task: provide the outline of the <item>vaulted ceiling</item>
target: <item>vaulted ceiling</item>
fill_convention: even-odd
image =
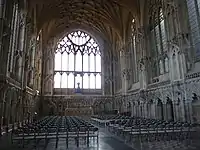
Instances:
[[[78,25],[81,29],[81,26],[86,27],[91,30],[94,30],[104,37],[103,38],[108,40],[112,42],[113,41],[124,39],[126,38],[128,33],[127,29],[129,28],[134,15],[138,10],[137,8],[138,4],[138,0],[29,0],[28,6],[30,10],[35,10],[36,14],[35,15],[35,21],[38,31],[42,29],[44,30],[46,40],[47,39],[58,35],[67,29],[69,29],[77,26]]]

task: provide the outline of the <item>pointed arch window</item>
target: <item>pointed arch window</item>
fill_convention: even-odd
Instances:
[[[76,88],[78,83],[80,86],[80,88],[89,89],[100,89],[101,87],[101,54],[99,46],[97,42],[91,36],[86,33],[82,31],[74,31],[65,36],[65,37],[58,42],[57,47],[55,52],[54,63],[54,70],[55,74],[54,79],[54,88]],[[64,72],[65,73],[64,77],[62,77]],[[56,74],[58,73],[62,74],[61,75]],[[96,75],[98,75],[97,79]],[[60,79],[58,79],[59,77],[60,76]]]
[[[200,0],[188,0],[186,1],[187,3],[188,13],[189,19],[189,23],[191,31],[190,35],[191,33],[192,44],[194,48],[195,52],[195,57],[198,62],[200,59],[200,47],[199,49],[200,45]]]
[[[166,73],[165,70],[165,64],[163,59],[162,56],[167,50],[168,49],[167,44],[167,37],[166,30],[165,21],[163,13],[162,7],[157,7],[157,5],[154,5],[152,8],[152,13],[149,21],[150,25],[150,39],[151,51],[151,55],[153,59],[152,62],[153,60],[152,64],[156,64],[156,66],[152,65],[153,69],[151,70],[161,70],[152,73],[153,77],[153,78],[157,77],[162,74]]]
[[[133,76],[132,80],[133,78],[133,83],[135,83],[139,81],[138,70],[137,64],[139,57],[139,51],[137,51],[137,45],[136,47],[137,41],[136,43],[137,38],[136,33],[136,20],[134,19],[132,20],[131,29],[131,44],[130,46],[131,50],[131,54],[132,58],[131,61],[132,65],[131,63],[132,69],[132,76],[133,74],[132,78]]]

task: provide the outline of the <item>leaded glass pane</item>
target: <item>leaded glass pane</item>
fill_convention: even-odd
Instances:
[[[69,56],[69,71],[74,71],[74,57],[75,57],[73,53],[70,53]]]
[[[91,74],[90,77],[90,89],[95,89],[95,78],[94,74]]]
[[[60,88],[61,76],[59,72],[57,72],[54,77],[54,88]]]
[[[83,87],[84,89],[88,89],[89,87],[89,79],[88,74],[84,74],[83,79]]]
[[[68,88],[74,88],[74,76],[71,72],[71,74],[69,74],[68,79]]]
[[[101,89],[101,78],[100,74],[97,74],[96,77],[96,89]]]
[[[67,52],[64,52],[62,55],[62,62],[61,60],[62,64],[62,71],[67,71],[68,69],[68,56]]]
[[[96,55],[96,72],[101,72],[101,56],[100,55]]]
[[[78,51],[76,55],[76,69],[74,70],[78,71],[82,71],[82,56],[80,51]]]
[[[55,71],[57,71],[61,70],[61,63],[62,65],[61,60],[61,52],[60,54],[59,52],[55,54]]]
[[[62,75],[61,84],[61,88],[67,88],[67,79],[68,77],[66,73],[63,73]]]
[[[89,67],[90,71],[90,72],[94,72],[95,70],[95,59],[94,54],[90,54],[90,69]]]
[[[83,71],[89,71],[89,66],[88,68],[89,64],[89,59],[87,58],[89,58],[88,54],[84,54],[83,59]]]

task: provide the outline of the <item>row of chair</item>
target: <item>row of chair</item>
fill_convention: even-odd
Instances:
[[[125,119],[114,119],[109,122],[107,126],[109,131],[117,135],[118,136],[122,136],[124,140],[125,138],[127,143],[127,141],[132,143],[132,140],[138,139],[145,142],[147,141],[151,141],[156,140],[156,141],[163,140],[179,140],[188,139],[194,137],[192,133],[195,133],[197,127],[199,127],[199,124],[194,124],[186,122],[174,121],[167,121],[154,119],[150,119],[138,117],[128,117]]]
[[[30,141],[34,141],[36,147],[38,141],[43,140],[45,140],[45,146],[49,140],[54,139],[56,140],[56,146],[57,148],[58,144],[59,139],[65,139],[66,141],[66,147],[68,147],[70,139],[74,139],[75,143],[74,143],[78,148],[79,146],[79,140],[82,139],[86,141],[87,146],[89,146],[89,139],[91,138],[96,139],[96,140],[98,144],[98,128],[89,123],[84,120],[77,117],[57,116],[47,116],[49,117],[45,117],[42,119],[30,124],[27,124],[15,130],[13,130],[12,135],[12,142],[15,143],[15,141],[20,142],[20,144],[24,147],[26,143]]]

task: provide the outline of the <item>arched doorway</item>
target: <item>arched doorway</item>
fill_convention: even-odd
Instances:
[[[166,110],[167,114],[166,115],[166,119],[169,121],[174,121],[174,113],[172,100],[168,97],[167,96]]]
[[[155,117],[154,116],[155,108],[154,110],[153,100],[152,99],[148,102],[147,107],[148,117],[151,118]]]
[[[161,100],[162,99],[158,99],[157,106],[157,118],[161,120],[164,120],[163,105],[163,104]]]

